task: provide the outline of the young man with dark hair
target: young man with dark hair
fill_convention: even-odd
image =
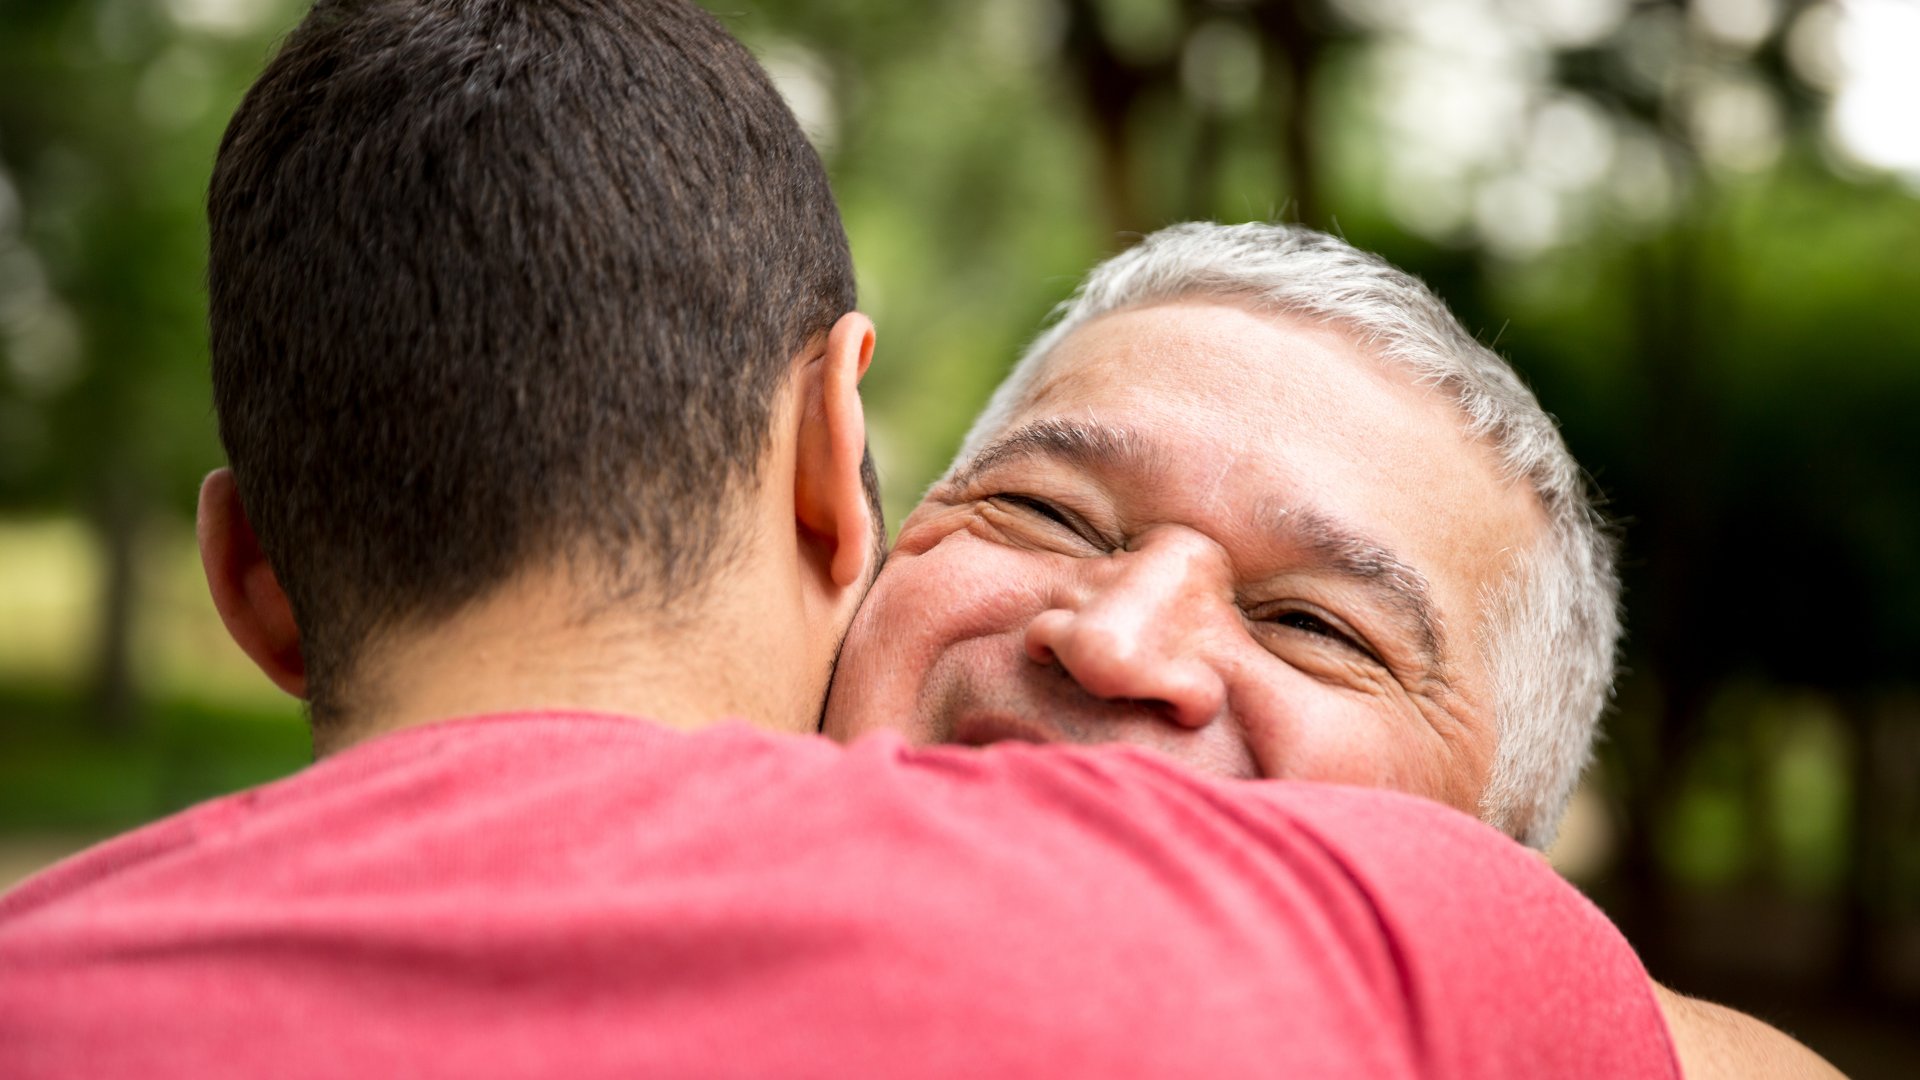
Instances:
[[[859,450],[863,441],[852,386],[871,346],[837,209],[818,159],[758,65],[703,12],[686,4],[470,2],[439,4],[322,0],[247,96],[228,129],[212,181],[210,291],[215,405],[232,472],[216,474],[203,494],[203,529],[216,596],[242,644],[309,707],[322,754],[424,715],[407,701],[410,635],[456,612],[526,592],[529,574],[611,617],[689,615],[720,599],[714,589],[772,561],[751,503],[757,488],[780,488],[764,455],[779,409],[830,387],[845,390],[809,450]],[[809,553],[832,555],[825,594],[844,603],[872,568],[867,537],[881,535],[876,503],[834,502],[845,494],[816,481],[793,491]],[[812,654],[796,655],[782,626],[750,654],[811,676],[826,669],[837,635],[808,634]],[[742,700],[734,710],[795,731],[812,726],[814,703]],[[742,646],[771,628],[752,616],[734,629]],[[279,589],[250,588],[245,572],[265,565]],[[550,704],[601,705],[574,691]],[[565,686],[567,663],[539,662]]]
[[[281,50],[234,119],[213,183],[212,319],[217,408],[232,463],[203,489],[199,532],[211,590],[233,637],[279,685],[312,701],[319,764],[288,780],[204,805],[86,852],[0,898],[0,1073],[10,1077],[836,1075],[1674,1076],[1674,1055],[1643,971],[1606,920],[1522,849],[1446,808],[1390,793],[1210,780],[1130,749],[912,750],[883,737],[848,748],[776,732],[813,730],[838,642],[877,563],[858,384],[873,332],[854,307],[845,243],[818,161],[747,52],[685,0],[323,0]]]

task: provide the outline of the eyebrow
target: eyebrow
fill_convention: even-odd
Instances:
[[[1443,681],[1443,632],[1427,577],[1381,544],[1321,510],[1272,499],[1256,509],[1268,532],[1290,546],[1303,549],[1320,568],[1361,585],[1412,632],[1423,661]],[[1054,458],[1089,469],[1125,466],[1145,470],[1157,470],[1169,457],[1167,449],[1126,428],[1056,417],[1028,424],[992,442],[955,469],[947,483],[963,487],[984,473],[1012,461],[1037,456]]]
[[[991,442],[953,471],[948,482],[962,486],[984,473],[1010,461],[1037,456],[1051,457],[1086,468],[1110,468],[1121,465],[1156,471],[1167,458],[1164,449],[1145,440],[1132,430],[1093,422],[1056,418],[1033,422]]]
[[[1437,671],[1441,666],[1443,633],[1428,581],[1420,571],[1397,557],[1391,550],[1317,509],[1272,501],[1260,509],[1271,531],[1306,551],[1324,567],[1363,586],[1411,626],[1427,665]]]

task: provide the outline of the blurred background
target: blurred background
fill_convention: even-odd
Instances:
[[[1630,636],[1616,714],[1554,859],[1625,928],[1656,977],[1785,1026],[1857,1077],[1920,1075],[1920,477],[1920,1],[1879,0],[709,0],[712,10],[762,56],[823,153],[835,179],[881,350],[865,390],[894,520],[938,470],[1018,349],[1087,267],[1153,227],[1188,218],[1296,220],[1334,230],[1421,275],[1530,379],[1624,524]],[[205,185],[225,118],[304,5],[288,0],[5,0],[0,5],[0,885],[111,832],[304,765],[309,753],[302,717],[227,643],[200,580],[190,517],[198,478],[221,462],[210,415],[202,293]]]

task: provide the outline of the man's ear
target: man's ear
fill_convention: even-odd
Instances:
[[[873,323],[864,315],[854,311],[841,317],[828,334],[823,354],[814,359],[800,386],[812,397],[801,404],[795,476],[795,522],[803,537],[828,556],[828,573],[834,585],[847,589],[865,580],[873,569],[875,519],[861,475],[867,437],[857,384],[870,363],[875,339]]]
[[[232,470],[223,467],[210,474],[203,483],[199,497],[196,534],[212,599],[231,637],[254,663],[281,689],[293,696],[305,698],[307,682],[299,635],[288,600],[264,554],[242,506]]]

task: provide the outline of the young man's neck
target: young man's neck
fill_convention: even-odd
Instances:
[[[724,594],[687,600],[683,609],[665,613],[642,601],[608,606],[588,615],[576,587],[562,575],[518,579],[451,618],[423,631],[377,636],[361,655],[340,721],[316,729],[316,751],[323,756],[380,735],[455,718],[523,711],[582,711],[626,715],[689,731],[735,717],[772,730],[814,731],[828,672],[809,670],[808,650],[797,645],[805,629],[786,620],[743,609]]]

